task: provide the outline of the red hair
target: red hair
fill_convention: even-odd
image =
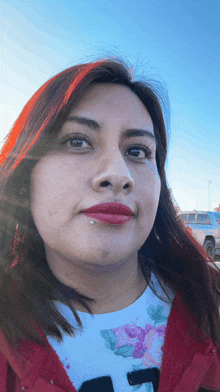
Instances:
[[[15,161],[11,168],[13,171],[25,156],[28,151],[35,143],[39,136],[45,128],[49,122],[56,111],[60,111],[69,101],[70,97],[78,86],[87,75],[95,68],[103,63],[103,61],[96,62],[87,64],[80,67],[76,75],[70,84],[69,87],[58,106],[51,109],[43,123],[34,137],[32,139],[33,131],[29,136],[27,140],[22,148]],[[26,131],[28,134],[28,119],[31,112],[43,93],[51,83],[55,79],[65,73],[65,71],[63,71],[56,75],[47,81],[33,96],[28,102],[25,106],[15,123],[12,129],[9,133],[6,141],[1,151],[0,158],[0,166],[4,163],[8,156],[12,151],[16,143],[17,139],[22,132],[26,127]],[[12,158],[11,158],[7,164],[6,167],[8,166]]]

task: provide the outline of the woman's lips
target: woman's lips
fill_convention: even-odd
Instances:
[[[108,203],[103,203],[95,205],[87,209],[80,211],[86,216],[91,218],[96,219],[103,223],[118,225],[122,225],[130,221],[131,217],[134,213],[129,207],[123,204],[115,202],[106,202]]]
[[[81,212],[88,217],[99,220],[100,222],[109,224],[122,225],[130,221],[132,216],[115,214],[101,213],[96,212],[98,213]]]

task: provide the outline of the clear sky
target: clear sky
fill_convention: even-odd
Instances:
[[[168,160],[166,165],[168,184],[171,189],[175,203],[183,210],[209,210],[209,179],[210,181],[210,210],[220,205],[220,0],[214,0],[85,0],[49,0],[41,1],[23,0],[0,2],[2,52],[0,77],[1,83],[0,141],[1,143],[27,101],[42,84],[52,76],[66,68],[79,63],[92,60],[97,57],[118,55],[134,66],[134,80],[143,77],[157,80],[165,85],[168,91],[170,102],[170,127],[168,136],[169,148]]]

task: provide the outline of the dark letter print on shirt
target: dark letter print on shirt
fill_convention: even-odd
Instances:
[[[133,386],[151,382],[152,383],[154,392],[157,392],[158,389],[160,373],[158,368],[148,368],[150,369],[145,369],[131,372],[127,373],[128,382],[131,387]],[[114,392],[112,381],[110,376],[104,376],[106,377],[101,377],[84,382],[78,392]],[[132,392],[132,387],[130,391]]]

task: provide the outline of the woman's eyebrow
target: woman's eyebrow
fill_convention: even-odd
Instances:
[[[83,117],[78,116],[74,115],[76,116],[72,116],[68,117],[66,121],[70,122],[69,121],[77,123],[83,125],[85,125],[96,131],[100,131],[101,128],[99,124],[94,120]],[[156,143],[156,140],[155,135],[151,132],[147,130],[141,129],[135,129],[131,128],[133,129],[128,129],[122,132],[122,136],[127,138],[137,136],[146,136],[153,139]]]

